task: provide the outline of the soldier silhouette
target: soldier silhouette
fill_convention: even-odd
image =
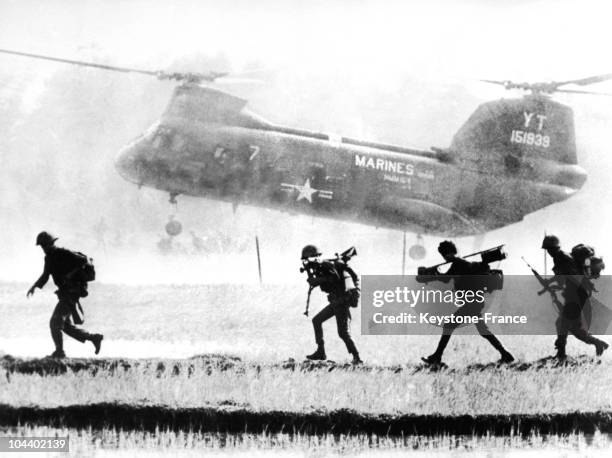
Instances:
[[[477,263],[473,263],[457,256],[457,248],[453,242],[446,240],[439,244],[438,250],[440,254],[447,262],[451,262],[451,266],[445,274],[438,273],[435,279],[447,283],[454,279],[454,290],[473,290],[472,280],[471,278],[474,274],[474,268]],[[443,326],[442,335],[439,341],[437,348],[433,354],[427,357],[421,358],[425,363],[433,365],[438,365],[442,363],[442,356],[453,332],[459,325],[452,323],[448,323]],[[478,333],[490,343],[501,354],[500,363],[509,363],[515,360],[512,354],[506,350],[496,336],[492,334],[487,325],[481,320],[475,325]],[[481,313],[485,303],[474,302],[460,307],[455,313],[455,315],[481,317]]]
[[[79,299],[87,295],[87,284],[81,277],[80,272],[87,263],[87,256],[54,245],[57,238],[44,230],[36,237],[36,245],[39,245],[45,254],[44,267],[43,273],[27,292],[27,298],[34,294],[36,288],[42,289],[51,276],[58,289],[55,293],[59,298],[50,320],[51,335],[55,345],[55,350],[50,356],[56,358],[65,358],[63,347],[63,337],[62,332],[80,342],[91,341],[94,346],[95,354],[99,353],[103,338],[103,334],[92,334],[75,326],[75,320],[82,324],[82,311]]]
[[[311,360],[326,360],[322,323],[335,316],[338,334],[345,344],[349,353],[353,356],[353,364],[363,363],[349,330],[351,317],[350,310],[351,304],[355,305],[358,298],[358,276],[346,263],[330,260],[321,260],[319,250],[313,245],[306,245],[302,251],[302,261],[309,264],[315,275],[308,277],[308,282],[311,288],[319,287],[324,292],[328,294],[329,304],[320,311],[312,320],[317,348],[315,352],[306,357]],[[346,286],[346,281],[349,277],[353,284],[349,290]]]
[[[569,254],[560,249],[560,239],[553,235],[546,235],[543,241],[542,246],[552,258],[554,263],[553,268],[554,277],[547,281],[549,286],[554,289],[563,291],[563,306],[556,321],[557,338],[555,344],[557,358],[563,360],[567,358],[566,349],[567,339],[569,332],[582,342],[595,346],[596,355],[600,356],[608,348],[608,344],[590,334],[583,314],[585,306],[591,296],[594,289],[593,279],[599,278],[601,271],[606,267],[602,259],[594,256],[594,249],[582,244],[575,246]]]

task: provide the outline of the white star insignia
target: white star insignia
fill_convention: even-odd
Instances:
[[[302,199],[306,199],[310,203],[312,203],[312,195],[317,192],[317,190],[311,187],[310,184],[310,179],[307,179],[305,184],[302,186],[296,186],[297,191],[298,189],[298,194],[297,201],[300,201]]]
[[[298,191],[297,200],[298,202],[303,199],[307,200],[311,204],[313,201],[313,195],[316,194],[322,198],[328,199],[332,199],[333,193],[332,191],[318,190],[312,187],[311,188],[310,179],[308,178],[303,186],[286,183],[281,183],[282,187],[287,190],[294,190]]]

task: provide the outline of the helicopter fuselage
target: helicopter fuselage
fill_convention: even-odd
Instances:
[[[612,79],[612,73],[571,80],[534,83],[488,80],[484,82],[531,91],[526,97],[498,100],[481,104],[454,136],[449,149],[422,150],[328,135],[273,124],[250,112],[244,99],[199,84],[222,78],[226,73],[185,73],[143,70],[0,49],[0,53],[122,72],[143,74],[180,82],[159,122],[120,152],[115,166],[124,178],[137,184],[169,192],[173,202],[176,195],[183,194],[314,215],[361,222],[370,225],[444,235],[467,235],[481,233],[520,221],[528,214],[567,199],[582,187],[588,175],[578,164],[572,110],[547,96],[556,92],[609,95],[580,89],[565,89],[566,85],[584,86]]]
[[[135,183],[176,194],[190,195],[231,202],[236,205],[254,205],[285,211],[354,221],[374,226],[444,235],[467,235],[480,233],[519,221],[527,214],[568,198],[580,188],[587,176],[579,166],[543,157],[520,157],[509,160],[507,152],[491,150],[487,154],[436,150],[420,150],[367,142],[273,125],[243,110],[230,105],[240,99],[208,88],[199,88],[215,98],[200,119],[194,119],[194,112],[184,103],[171,105],[158,124],[122,150],[117,161],[117,168],[123,177]],[[225,95],[229,103],[222,103]]]

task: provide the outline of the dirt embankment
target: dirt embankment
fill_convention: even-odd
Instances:
[[[572,367],[601,364],[601,360],[585,356],[560,362],[554,358],[549,357],[530,362],[518,362],[507,365],[502,365],[495,363],[469,365],[464,367],[450,368],[446,366],[434,367],[422,364],[386,366],[376,365],[360,365],[356,366],[346,363],[342,364],[331,361],[298,361],[291,359],[277,363],[260,363],[244,361],[235,356],[207,354],[185,359],[135,359],[113,358],[21,359],[6,355],[0,358],[0,367],[6,371],[7,375],[14,374],[60,375],[71,372],[75,373],[84,372],[92,375],[113,374],[135,370],[151,372],[157,375],[167,374],[174,375],[212,374],[213,372],[257,370],[266,369],[296,371],[355,371],[368,373],[391,372],[395,373],[406,372],[410,374],[425,372],[445,371],[451,374],[465,374],[482,371],[509,370],[520,372],[531,370],[544,370],[556,367]]]

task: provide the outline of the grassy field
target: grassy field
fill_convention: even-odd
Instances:
[[[85,328],[105,334],[101,357],[160,357],[173,358],[214,353],[234,355],[256,362],[277,362],[293,358],[300,361],[315,348],[311,322],[303,314],[307,288],[305,284],[280,286],[276,285],[205,285],[129,286],[92,283],[90,296],[83,301],[86,315]],[[48,328],[49,318],[56,302],[51,285],[26,300],[27,284],[0,283],[0,300],[3,316],[0,322],[0,351],[17,356],[43,357],[53,350]],[[418,364],[421,356],[430,354],[435,348],[439,336],[360,336],[360,309],[353,313],[352,332],[364,360],[372,365]],[[463,367],[471,364],[495,362],[500,357],[485,340],[475,336],[453,336],[445,356],[446,362],[452,367]],[[529,362],[554,354],[554,336],[500,336],[501,340],[519,360]],[[324,325],[328,358],[339,362],[350,360],[343,343],[337,338],[334,319]],[[91,344],[83,345],[67,338],[66,347],[68,355],[84,357],[93,355]],[[571,355],[592,355],[594,350],[570,337],[567,351]],[[311,303],[311,317],[325,304],[325,296],[315,291]],[[612,361],[607,353],[602,360]]]
[[[419,370],[421,356],[431,353],[438,336],[359,336],[359,313],[354,313],[353,332],[366,364],[364,368],[353,370],[336,370],[337,364],[321,370],[283,369],[283,363],[292,359],[301,363],[304,354],[314,349],[311,324],[301,313],[305,290],[292,286],[249,286],[231,285],[142,287],[95,284],[85,302],[87,328],[106,334],[101,358],[136,356],[130,349],[164,343],[188,355],[217,353],[225,356],[217,359],[207,356],[177,362],[179,373],[157,370],[158,363],[171,368],[173,355],[160,354],[161,361],[149,363],[129,363],[126,371],[109,370],[102,359],[84,363],[85,367],[102,367],[96,371],[69,371],[61,376],[33,376],[17,372],[0,379],[0,403],[48,406],[108,402],[159,404],[180,407],[196,407],[229,402],[258,411],[273,410],[300,411],[349,408],[363,413],[420,414],[554,413],[558,412],[612,410],[612,361],[607,353],[602,359],[591,358],[593,350],[570,338],[568,352],[579,358],[572,364],[556,367],[542,357],[552,354],[552,336],[500,336],[519,361],[507,368],[492,364],[499,357],[483,338],[476,336],[453,336],[445,357],[450,369],[439,373]],[[30,300],[25,299],[26,284],[0,284],[4,320],[0,320],[0,343],[6,343],[5,353],[36,355],[37,350],[23,345],[24,339],[47,344],[36,356],[44,356],[49,350],[48,320],[56,296],[41,291]],[[343,364],[350,359],[336,333],[332,319],[326,326],[329,357]],[[91,356],[93,348],[67,339],[67,353]],[[317,296],[313,302],[314,311],[323,304],[323,297]],[[232,362],[232,356],[243,361]]]
[[[318,436],[287,434],[245,434],[228,435],[220,433],[176,432],[160,430],[153,432],[120,431],[112,429],[97,430],[39,427],[26,427],[0,429],[1,434],[23,436],[69,437],[72,456],[124,457],[143,456],[171,456],[189,457],[229,455],[240,456],[321,456],[336,455],[349,456],[363,454],[370,456],[404,456],[408,449],[412,456],[428,456],[435,452],[438,456],[443,453],[455,456],[478,456],[489,457],[494,454],[512,455],[531,453],[541,456],[560,455],[568,457],[581,456],[604,457],[609,456],[610,436],[598,433],[586,437],[576,434],[549,437],[533,434],[527,437],[512,435],[505,437],[471,437],[450,435],[437,437],[417,436],[396,437],[353,435],[324,435]]]
[[[49,407],[79,404],[118,402],[133,405],[161,405],[176,408],[235,406],[258,412],[280,411],[297,412],[311,412],[350,409],[362,414],[423,415],[546,414],[576,412],[612,411],[612,367],[608,362],[599,364],[587,359],[563,366],[546,365],[542,362],[530,365],[512,365],[508,367],[478,366],[432,372],[419,366],[366,366],[359,368],[331,365],[262,364],[204,356],[196,359],[180,361],[110,361],[94,370],[68,371],[60,375],[36,375],[24,373],[27,366],[13,363],[13,371],[0,379],[0,403],[15,406],[33,405]],[[32,365],[44,366],[45,362],[34,361]],[[9,360],[5,358],[3,365],[10,368]]]
[[[234,454],[249,449],[299,452],[319,441],[323,454],[363,451],[363,447],[370,447],[373,435],[358,433],[344,439],[334,436],[332,442],[317,428],[338,418],[366,425],[371,421],[398,425],[392,437],[378,432],[388,453],[407,447],[423,450],[481,450],[485,446],[504,453],[530,445],[544,451],[562,448],[578,453],[581,446],[590,446],[584,435],[612,429],[612,361],[607,353],[601,360],[592,356],[593,349],[571,340],[567,351],[575,357],[562,366],[550,361],[554,336],[500,336],[519,361],[503,368],[494,363],[499,356],[478,336],[454,335],[446,353],[447,370],[433,371],[424,368],[418,360],[433,350],[438,336],[360,336],[358,312],[354,315],[353,334],[367,364],[352,368],[344,346],[337,338],[333,321],[325,325],[329,356],[337,363],[303,364],[303,356],[314,348],[311,323],[303,317],[304,286],[235,286],[231,285],[141,287],[97,284],[84,302],[88,328],[106,334],[101,356],[93,359],[76,358],[60,363],[31,358],[49,353],[48,319],[56,298],[48,291],[25,300],[26,284],[0,284],[3,318],[0,322],[0,350],[12,355],[0,358],[0,401],[7,418],[35,418],[38,410],[44,418],[69,418],[76,410],[92,408],[92,416],[114,415],[121,424],[121,415],[156,415],[157,409],[174,418],[192,412],[198,418],[220,418],[228,412],[238,412],[240,420],[287,418],[287,425],[314,423],[317,436],[273,435],[282,429],[230,437],[229,445]],[[214,444],[228,444],[223,436],[209,436],[196,428],[188,441],[176,431],[148,437],[141,429],[123,433],[105,431],[101,422],[94,430],[77,433],[85,445],[103,436],[124,434],[117,452],[131,447],[141,449],[165,436],[171,444],[193,441]],[[91,356],[92,347],[69,341],[66,352],[79,357]],[[460,440],[451,437],[465,417],[476,433]],[[446,432],[426,438],[428,427],[420,425],[448,425]],[[608,436],[600,433],[598,441],[602,448],[610,445]],[[562,432],[564,436],[547,439],[543,432]],[[312,305],[315,312],[323,303],[323,297],[316,297]],[[189,425],[169,422],[188,434]],[[515,439],[511,434],[524,425]],[[505,438],[487,437],[498,433]]]

